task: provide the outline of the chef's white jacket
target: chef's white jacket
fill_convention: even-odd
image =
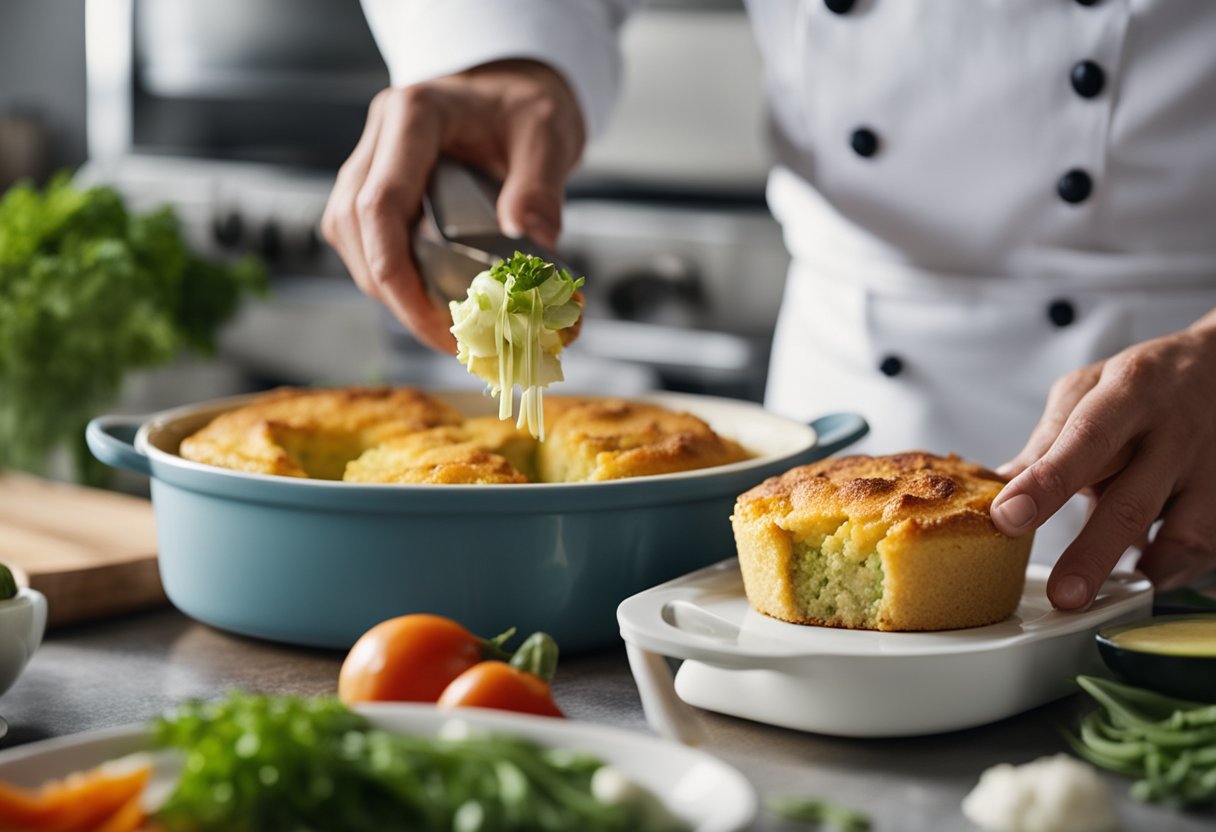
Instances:
[[[750,0],[748,8],[765,61],[766,86],[778,163],[769,178],[768,197],[793,258],[774,345],[766,404],[800,420],[829,411],[860,411],[873,426],[865,449],[880,453],[916,447],[960,454],[994,466],[1012,456],[1030,434],[1054,379],[1138,342],[1182,329],[1216,305],[1216,1],[1174,0]],[[571,83],[593,135],[608,118],[620,70],[615,34],[634,2],[613,0],[364,0],[364,6],[396,86],[505,58],[524,57],[548,62]],[[1037,552],[1058,552],[1076,528],[1076,512],[1040,532]]]

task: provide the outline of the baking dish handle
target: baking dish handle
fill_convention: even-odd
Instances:
[[[861,439],[869,432],[869,426],[865,419],[858,414],[848,413],[836,413],[819,417],[810,422],[810,426],[817,434],[817,443],[812,449],[812,459],[821,459],[829,456]]]
[[[120,416],[102,416],[92,419],[88,424],[86,430],[86,441],[90,450],[96,458],[110,466],[145,475],[151,476],[151,464],[148,456],[136,448],[133,443],[135,435],[144,420],[142,417]]]

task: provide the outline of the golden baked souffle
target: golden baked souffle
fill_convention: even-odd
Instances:
[[[392,438],[443,425],[460,425],[464,418],[458,411],[436,398],[416,389],[379,387],[321,390],[279,389],[258,397],[251,403],[215,417],[206,427],[183,440],[178,451],[185,459],[247,472],[335,480],[342,478],[348,461]]]
[[[407,388],[349,389],[335,390],[279,390],[259,397],[249,404],[223,414],[182,442],[178,451],[185,459],[248,472],[371,483],[490,484],[597,481],[698,469],[746,459],[749,454],[736,443],[715,433],[702,419],[650,404],[613,399],[545,397],[549,439],[540,444],[527,432],[493,416],[467,418],[434,396]]]
[[[999,533],[989,517],[990,504],[1006,482],[995,473],[954,456],[940,457],[920,451],[880,457],[846,456],[796,468],[768,480],[737,498],[732,521],[746,594],[756,611],[793,623],[892,631],[938,630],[982,626],[1010,616],[1020,601],[1033,535],[1011,538]]]

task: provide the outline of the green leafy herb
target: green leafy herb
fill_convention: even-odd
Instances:
[[[541,258],[516,251],[512,257],[493,266],[490,271],[492,277],[505,285],[508,281],[513,279],[515,291],[522,293],[538,287],[555,276],[560,276],[561,281],[573,283],[572,290],[583,286],[583,277],[575,281],[565,269],[560,270],[553,264],[545,261]]]
[[[604,800],[597,795],[594,783],[609,767],[589,755],[561,749],[549,749],[520,738],[449,731],[437,738],[395,734],[371,728],[365,719],[334,700],[232,694],[222,702],[189,704],[158,722],[153,733],[160,745],[185,751],[184,770],[176,790],[156,815],[165,830],[245,832],[300,829],[387,832],[394,830],[459,830],[586,830],[590,832],[672,830],[684,827],[643,800]]]
[[[867,814],[817,798],[808,798],[789,796],[771,796],[766,802],[768,810],[774,815],[784,820],[799,823],[814,824],[840,832],[867,832],[871,827],[871,822]]]
[[[168,363],[184,348],[207,354],[213,350],[215,330],[234,312],[243,293],[265,286],[264,270],[250,258],[230,266],[212,263],[189,252],[175,217],[169,208],[133,216],[117,193],[110,188],[77,189],[61,174],[42,191],[27,185],[14,186],[0,200],[0,465],[41,472],[51,449],[65,441],[71,442],[82,479],[95,482],[103,471],[83,447],[83,424],[117,397],[127,371]]]
[[[1086,715],[1081,721],[1079,735],[1064,731],[1064,736],[1078,756],[1099,767],[1138,778],[1130,790],[1133,798],[1189,806],[1216,803],[1216,705],[1190,702],[1092,676],[1079,676],[1076,681],[1098,704],[1098,709]]]

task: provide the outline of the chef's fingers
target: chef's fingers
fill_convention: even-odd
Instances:
[[[1140,412],[1129,396],[1133,395],[1116,382],[1099,385],[1086,394],[1069,415],[1059,435],[1045,454],[1007,484],[994,500],[991,509],[991,517],[1000,531],[1011,536],[1020,535],[1040,526],[1066,502],[1083,488],[1111,477],[1130,460],[1134,449],[1129,443],[1138,429]]]
[[[519,130],[509,149],[509,165],[497,206],[500,225],[509,236],[525,236],[548,248],[555,248],[561,229],[561,218],[566,172],[566,164],[548,130],[542,124]]]
[[[565,182],[580,155],[583,142],[583,128],[576,104],[569,102],[565,108],[557,100],[546,99],[530,102],[525,110],[513,116],[506,138],[507,172],[497,205],[499,224],[510,236],[525,236],[550,249],[556,246],[561,229]]]
[[[1216,517],[1211,508],[1216,499],[1216,478],[1205,482],[1196,482],[1181,490],[1165,512],[1164,521],[1137,564],[1137,568],[1151,580],[1159,592],[1185,585],[1207,573],[1216,569]]]
[[[1019,474],[1045,454],[1056,440],[1070,415],[1080,401],[1098,382],[1100,375],[1100,365],[1090,365],[1064,375],[1054,383],[1049,392],[1043,414],[1022,450],[1012,459],[996,469],[997,473],[1011,479]]]
[[[441,351],[456,353],[455,341],[449,330],[451,323],[449,311],[434,304],[423,285],[412,260],[410,228],[419,211],[422,195],[439,154],[444,115],[444,98],[425,84],[393,90],[385,102],[380,135],[368,173],[355,201],[364,254],[371,279],[384,303],[424,344]]]
[[[1162,511],[1175,483],[1169,459],[1164,452],[1145,450],[1136,457],[1106,490],[1081,532],[1060,557],[1053,570],[1047,585],[1048,598],[1057,609],[1078,610],[1088,607],[1103,582],[1127,549],[1139,543]]]
[[[339,170],[321,219],[321,231],[327,242],[337,251],[360,290],[373,299],[380,300],[379,295],[363,255],[361,233],[355,209],[355,199],[367,175],[382,122],[383,96],[383,92],[376,96],[371,103],[363,132],[355,148]]]

